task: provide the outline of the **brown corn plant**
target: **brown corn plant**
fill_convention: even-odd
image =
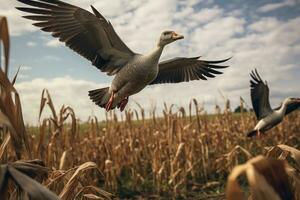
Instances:
[[[6,17],[0,16],[0,41],[2,41],[4,49],[5,64],[4,69],[5,74],[9,73],[8,72],[9,55],[10,43],[9,37],[8,26]],[[4,66],[0,66],[2,70],[2,68]],[[0,59],[1,61],[1,56]],[[0,65],[2,64],[1,62]]]
[[[15,199],[19,198],[24,199],[27,197],[37,200],[41,199],[50,200],[58,200],[59,198],[58,196],[36,181],[32,178],[43,180],[47,175],[49,170],[46,168],[41,160],[22,161],[20,160],[13,163],[10,163],[0,166],[0,199],[8,199],[9,195],[11,199]]]
[[[30,156],[30,149],[27,138],[24,124],[23,120],[21,104],[18,92],[16,90],[14,87],[14,83],[16,79],[17,73],[15,77],[12,82],[8,78],[8,71],[9,49],[9,36],[8,32],[7,21],[5,17],[0,17],[0,41],[2,41],[4,47],[5,63],[4,72],[2,66],[0,66],[0,118],[1,126],[6,127],[6,129],[2,129],[2,136],[4,137],[4,141],[11,139],[13,145],[14,145],[16,157],[19,159],[22,157],[23,149],[23,144],[25,145],[27,152],[27,156],[31,157]],[[9,131],[10,136],[7,135]],[[2,147],[5,148],[5,146]]]
[[[262,156],[258,156],[241,165],[236,166],[228,177],[226,197],[227,200],[240,200],[247,199],[243,197],[242,191],[238,183],[238,177],[244,174],[246,175],[250,188],[251,199],[256,200],[264,200],[268,199],[279,200],[283,200],[287,199],[292,200],[294,199],[294,195],[291,188],[285,168],[285,163],[280,160],[276,160],[268,158]]]

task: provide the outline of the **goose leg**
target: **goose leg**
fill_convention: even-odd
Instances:
[[[127,97],[121,101],[119,105],[121,113],[123,110],[124,110],[128,102],[128,98],[130,97]]]
[[[113,91],[111,95],[111,96],[108,102],[107,103],[105,108],[107,112],[111,109],[114,99],[115,94],[114,93]]]

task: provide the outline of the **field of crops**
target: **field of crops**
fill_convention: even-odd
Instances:
[[[32,199],[173,199],[243,199],[241,189],[245,192],[245,197],[251,195],[253,199],[300,199],[300,150],[300,113],[296,112],[290,115],[278,126],[259,138],[248,138],[244,136],[255,124],[255,116],[252,112],[232,113],[229,106],[217,106],[214,114],[208,115],[196,99],[192,99],[188,110],[165,103],[165,110],[161,114],[158,110],[146,111],[140,106],[139,110],[127,110],[119,116],[113,112],[108,113],[105,121],[99,122],[95,116],[91,117],[85,122],[80,122],[76,117],[76,111],[64,105],[60,110],[55,110],[49,92],[44,89],[41,100],[40,115],[40,125],[36,127],[25,127],[23,119],[20,98],[14,87],[15,79],[9,80],[6,73],[9,67],[3,67],[7,70],[0,70],[0,155],[1,164],[0,173],[0,199],[13,199],[30,197]],[[51,111],[51,117],[46,118],[41,117],[46,108]],[[5,38],[3,34],[1,37],[5,45]]]

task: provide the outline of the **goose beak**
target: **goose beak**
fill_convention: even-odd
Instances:
[[[177,32],[173,32],[172,35],[172,39],[175,40],[179,40],[184,38],[184,36],[176,33]]]

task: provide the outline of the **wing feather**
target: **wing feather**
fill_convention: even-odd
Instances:
[[[259,120],[265,117],[270,113],[272,112],[272,109],[270,105],[269,98],[269,88],[266,82],[263,82],[263,81],[258,73],[256,69],[250,74],[252,80],[250,80],[251,96],[252,103],[253,109],[255,113],[258,120]]]
[[[93,6],[92,9],[94,14],[78,7],[58,0],[17,0],[32,7],[18,7],[19,10],[25,12],[33,14],[25,16],[23,17],[37,22],[32,25],[39,27],[42,31],[51,32],[52,36],[57,38],[67,46],[79,54],[92,62],[92,64],[102,71],[107,73],[108,75],[112,75],[118,72],[120,68],[126,64],[135,53],[130,50],[117,34],[110,22],[105,19]]]
[[[159,63],[159,71],[157,76],[155,80],[149,84],[173,83],[186,82],[194,80],[207,80],[207,78],[213,78],[217,75],[222,74],[218,69],[223,69],[229,66],[212,65],[217,64],[225,62],[229,60],[230,58],[218,61],[211,61],[199,60],[200,57],[196,57],[188,58],[179,57]]]

